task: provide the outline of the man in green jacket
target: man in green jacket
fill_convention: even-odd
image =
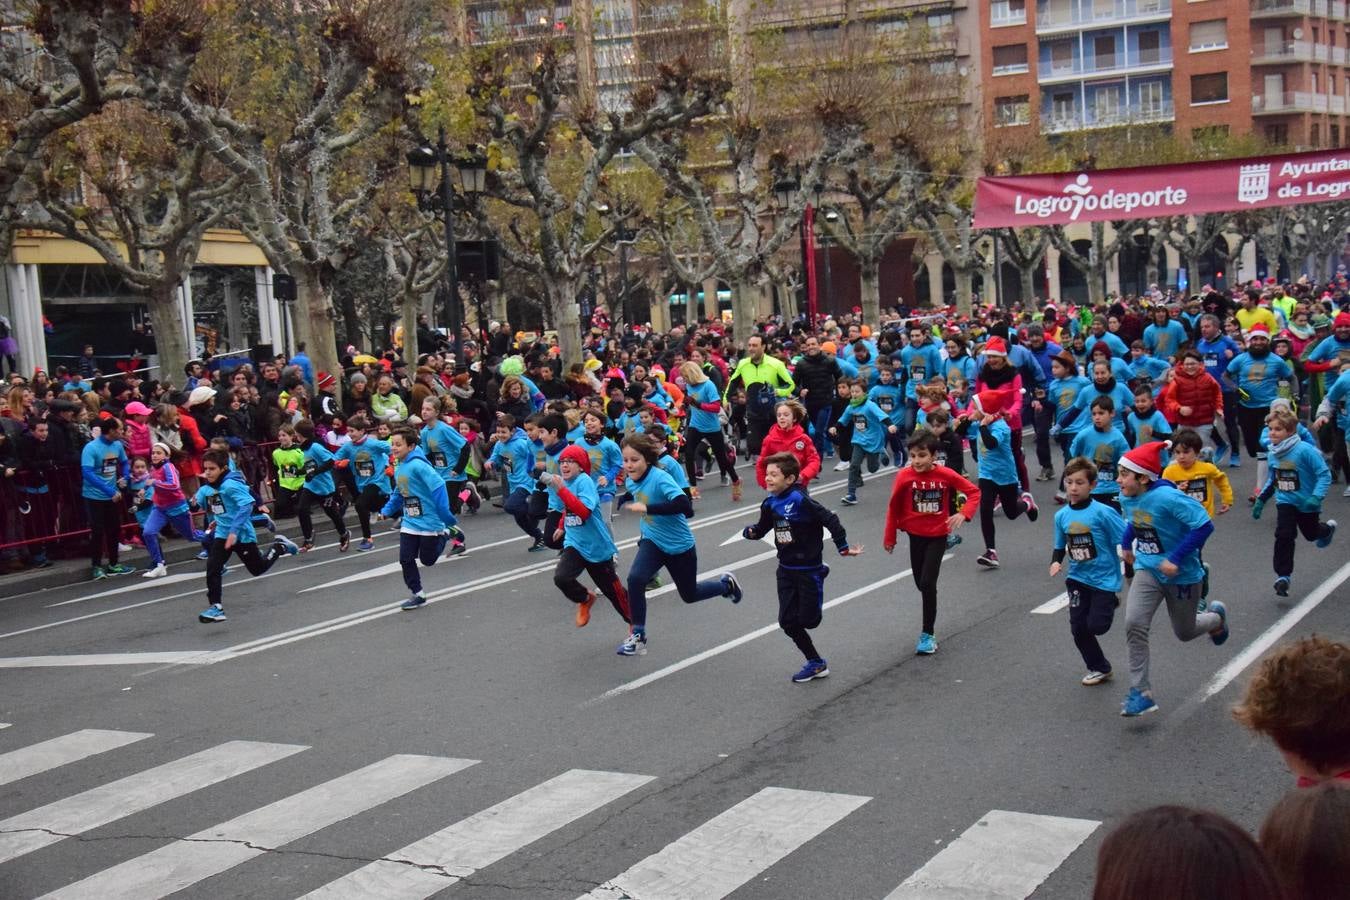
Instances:
[[[731,374],[723,394],[723,401],[740,384],[746,391],[747,450],[752,459],[757,458],[763,441],[774,421],[775,410],[778,400],[791,394],[795,386],[791,375],[782,361],[765,354],[764,339],[756,334],[748,339],[746,356],[740,359]]]

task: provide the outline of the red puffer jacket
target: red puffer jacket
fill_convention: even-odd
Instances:
[[[1165,418],[1174,425],[1189,426],[1202,426],[1212,424],[1217,416],[1223,415],[1222,389],[1218,382],[1204,370],[1193,377],[1188,375],[1179,367],[1172,370],[1170,381],[1160,396],[1162,410]],[[1180,407],[1190,407],[1190,415],[1183,416],[1180,412]]]
[[[797,482],[804,486],[820,472],[820,457],[810,437],[799,423],[785,431],[775,423],[762,441],[761,454],[756,462],[756,470],[757,480],[761,488],[765,488],[765,459],[777,452],[788,452],[797,458],[802,468]]]

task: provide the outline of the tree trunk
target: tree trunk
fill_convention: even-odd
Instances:
[[[881,303],[879,283],[879,260],[872,258],[858,259],[860,283],[861,303],[863,322],[869,325],[874,331],[880,327],[880,309]]]
[[[970,315],[973,307],[972,297],[973,293],[973,277],[974,271],[973,267],[953,267],[955,279],[955,300],[958,314],[965,315]]]
[[[1034,284],[1034,276],[1040,267],[1040,262],[1027,267],[1023,266],[1018,267],[1020,281],[1021,297],[1024,305],[1031,302],[1036,295]]]
[[[755,332],[754,326],[757,301],[755,287],[747,276],[742,275],[731,282],[733,326],[732,334],[733,340],[742,349],[748,339]]]
[[[775,286],[781,300],[780,307],[784,321],[789,323],[795,319],[799,312],[796,286],[784,283]]]
[[[160,365],[158,377],[180,386],[184,384],[185,374],[184,368],[190,356],[191,350],[184,329],[176,288],[162,286],[151,290],[145,297],[155,338]]]
[[[421,351],[418,345],[417,332],[417,320],[420,309],[420,297],[410,290],[405,289],[402,293],[400,314],[402,318],[403,338],[403,358],[411,363],[415,363],[419,356]],[[427,348],[429,352],[433,348]]]
[[[555,324],[558,335],[559,346],[564,371],[574,363],[582,362],[582,349],[579,305],[577,301],[578,285],[576,279],[554,276],[547,281],[547,300],[546,317]]]
[[[310,269],[297,266],[292,274],[296,282],[298,302],[294,304],[293,323],[295,327],[297,345],[302,340],[306,345],[306,351],[314,367],[315,373],[326,372],[337,375],[341,370],[337,354],[337,344],[334,326],[331,288],[325,285],[318,274]]]
[[[1104,285],[1105,273],[1105,266],[1100,260],[1095,264],[1091,265],[1086,276],[1090,304],[1094,306],[1105,303],[1106,293]]]
[[[1188,293],[1194,293],[1198,292],[1200,285],[1200,265],[1201,261],[1200,257],[1195,257],[1188,255],[1186,258],[1186,263],[1188,267]]]
[[[348,291],[340,302],[340,313],[342,317],[345,343],[351,344],[360,347],[364,345],[360,319],[356,306],[355,297]],[[372,344],[376,332],[372,331]]]

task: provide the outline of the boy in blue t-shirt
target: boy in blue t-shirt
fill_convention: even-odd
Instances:
[[[886,440],[886,435],[896,433],[898,429],[875,402],[868,400],[866,382],[859,377],[849,381],[850,397],[849,405],[841,413],[836,427],[830,427],[829,434],[836,435],[839,427],[852,428],[852,452],[849,469],[847,494],[841,500],[846,505],[857,505],[857,488],[863,484],[862,467],[866,461],[869,473],[875,473],[879,469],[880,455]]]
[[[1322,505],[1331,482],[1330,470],[1317,447],[1299,437],[1297,416],[1285,408],[1271,412],[1265,421],[1269,430],[1270,464],[1268,480],[1262,486],[1252,509],[1252,518],[1259,519],[1267,501],[1274,495],[1277,509],[1273,564],[1277,578],[1274,584],[1276,595],[1288,597],[1292,577],[1298,532],[1321,548],[1329,546],[1338,525],[1335,520],[1320,521]]]
[[[1120,459],[1130,448],[1124,436],[1115,425],[1114,402],[1109,395],[1101,395],[1093,400],[1091,406],[1091,426],[1081,432],[1074,438],[1069,451],[1071,457],[1084,457],[1093,462],[1096,470],[1092,498],[1119,511],[1117,472]]]
[[[906,393],[896,381],[894,368],[887,364],[879,366],[879,382],[867,392],[867,399],[876,404],[897,430],[886,435],[886,444],[892,457],[898,466],[902,464],[905,454],[903,444],[908,435],[903,432],[907,408]],[[882,458],[883,466],[890,461]]]
[[[1134,408],[1126,417],[1126,434],[1133,448],[1154,441],[1171,441],[1173,427],[1156,407],[1153,393],[1149,388],[1140,386],[1134,389]],[[1164,466],[1170,464],[1169,454],[1164,451],[1163,458]]]
[[[489,457],[485,462],[485,471],[491,473],[495,467],[505,471],[507,483],[503,506],[505,512],[513,516],[517,524],[532,541],[529,552],[539,552],[547,549],[535,518],[530,513],[530,498],[534,482],[535,446],[525,431],[516,426],[514,416],[502,413],[497,420],[493,447]]]
[[[1063,570],[1066,557],[1068,561],[1066,584],[1071,634],[1088,670],[1080,682],[1086,686],[1098,685],[1112,678],[1112,668],[1097,640],[1111,628],[1122,580],[1116,550],[1124,533],[1125,523],[1117,510],[1094,499],[1097,467],[1086,457],[1074,457],[1064,468],[1064,482],[1068,505],[1057,511],[1054,520],[1054,543],[1049,575],[1054,578]]]
[[[391,491],[389,473],[391,448],[389,443],[370,437],[371,423],[365,413],[357,413],[348,420],[348,433],[351,440],[339,447],[335,453],[334,468],[349,469],[354,476],[356,491],[355,506],[363,539],[358,546],[358,551],[367,552],[373,549],[371,517],[383,507]]]
[[[317,502],[334,525],[340,537],[339,548],[341,552],[347,551],[350,545],[351,535],[344,522],[346,505],[338,493],[332,472],[336,458],[327,448],[314,439],[315,428],[312,420],[304,419],[294,425],[295,432],[302,442],[304,485],[299,494],[297,514],[301,526],[303,539],[300,551],[309,553],[313,548],[313,535],[312,508]]]
[[[576,626],[583,627],[589,623],[591,610],[596,598],[595,592],[582,587],[577,577],[585,570],[625,623],[632,624],[627,592],[615,566],[617,551],[600,506],[600,493],[590,476],[591,464],[590,456],[584,448],[574,444],[561,451],[558,463],[559,472],[546,476],[563,505],[565,512],[552,539],[563,547],[554,574],[554,583],[564,595],[576,605]]]
[[[1011,522],[1025,513],[1030,521],[1036,521],[1039,510],[1030,492],[1020,491],[1020,480],[1011,448],[1012,432],[1004,417],[1004,410],[1009,401],[1009,394],[1003,391],[985,390],[974,396],[971,410],[962,416],[961,420],[967,429],[973,447],[979,442],[980,450],[977,464],[981,527],[986,549],[976,562],[985,568],[1000,568],[1000,563],[995,545],[995,530],[993,515],[996,501],[1001,502],[1005,514]]]

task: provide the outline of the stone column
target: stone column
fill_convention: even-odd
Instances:
[[[1063,304],[1062,287],[1060,279],[1060,252],[1052,245],[1047,250],[1042,264],[1043,270],[1049,272],[1049,284],[1048,297],[1058,303]],[[1043,277],[1036,277],[1033,283],[1038,284],[1042,282]]]
[[[191,278],[190,273],[177,288],[177,295],[182,327],[184,334],[189,355],[193,358],[197,357],[197,344],[195,330],[195,320],[192,291]]]
[[[45,335],[42,323],[42,313],[38,266],[34,264],[13,264],[5,266],[10,298],[13,335],[19,346],[19,370],[30,377],[35,369],[48,370],[48,363]]]
[[[944,261],[941,255],[937,253],[930,253],[925,257],[924,264],[928,272],[929,294],[927,301],[930,306],[937,307],[946,305],[946,300],[943,294],[943,269]]]
[[[267,266],[254,267],[255,281],[255,293],[258,309],[261,343],[273,345],[274,353],[284,349],[279,346],[281,339],[281,330],[279,305],[273,296],[272,281],[274,270]]]
[[[716,278],[710,278],[703,281],[704,307],[704,317],[711,319],[716,319],[720,318],[720,314],[717,296],[718,288],[718,282]]]

